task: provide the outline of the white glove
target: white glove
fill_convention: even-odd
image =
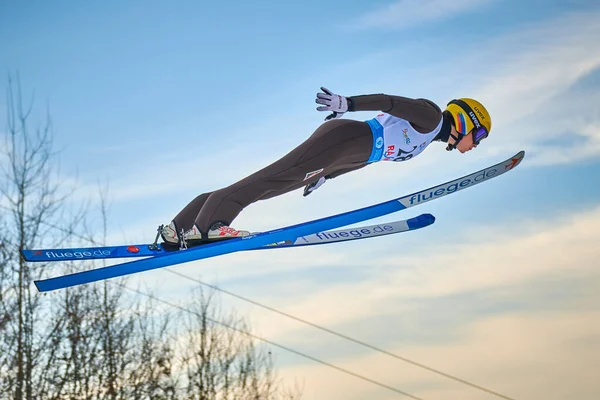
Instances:
[[[321,176],[318,181],[309,184],[305,186],[303,196],[305,197],[312,193],[312,192],[316,190],[323,184],[324,184],[327,179],[325,176]]]
[[[346,97],[339,95],[333,93],[327,89],[321,86],[321,90],[325,93],[317,93],[316,103],[324,105],[317,107],[317,111],[330,111],[333,112],[324,119],[326,120],[340,118],[344,113],[348,111],[348,101]]]

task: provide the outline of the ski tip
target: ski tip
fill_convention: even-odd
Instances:
[[[435,217],[431,214],[425,213],[413,218],[407,220],[407,223],[410,229],[417,229],[428,226],[434,223],[435,221]]]
[[[426,223],[427,221],[427,225],[430,225],[434,223],[435,222],[435,218],[432,214],[426,213],[421,215],[417,218],[422,218]]]
[[[517,165],[523,160],[525,155],[525,151],[524,150],[520,150],[516,155],[512,157],[510,161],[514,164],[513,167]]]
[[[525,155],[525,151],[521,150],[516,154],[512,157],[504,162],[504,171],[511,170],[520,164],[523,159]]]

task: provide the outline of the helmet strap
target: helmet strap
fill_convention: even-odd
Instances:
[[[459,137],[456,136],[451,133],[450,132],[450,137],[452,137],[454,139],[454,143],[452,144],[448,144],[446,148],[447,151],[451,151],[456,148],[456,147],[460,141],[461,141],[464,136],[462,135]]]

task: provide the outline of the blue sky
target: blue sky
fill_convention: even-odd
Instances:
[[[52,117],[61,164],[60,179],[68,185],[77,182],[76,201],[96,197],[98,180],[110,182],[110,243],[152,240],[156,224],[164,223],[197,194],[230,184],[285,154],[316,130],[326,115],[315,111],[314,96],[321,85],[343,95],[382,93],[429,98],[441,106],[454,97],[476,97],[488,107],[495,123],[491,137],[468,155],[445,152],[442,144],[433,144],[423,155],[405,164],[377,164],[331,181],[306,199],[298,191],[247,207],[233,226],[260,231],[366,206],[429,187],[496,163],[524,148],[527,157],[518,169],[494,181],[398,215],[397,220],[428,212],[437,216],[436,224],[420,231],[335,246],[238,254],[172,268],[323,324],[519,398],[564,398],[563,388],[578,399],[597,398],[600,388],[584,371],[600,367],[590,356],[600,350],[588,337],[600,334],[597,260],[600,219],[600,26],[600,5],[593,1],[427,0],[352,1],[250,2],[59,2],[0,3],[0,71],[6,76],[18,71],[25,94],[35,93],[35,117],[40,122],[47,103]],[[224,303],[243,312],[260,334],[426,398],[482,399],[477,391],[431,376],[224,296]],[[388,392],[277,350],[282,377],[304,380],[308,399],[388,397]],[[133,276],[129,283],[154,285],[164,297],[186,302],[192,283],[162,270]],[[345,114],[345,118],[365,120],[377,113]],[[0,113],[0,135],[6,131],[5,113]],[[582,350],[579,342],[592,343]]]

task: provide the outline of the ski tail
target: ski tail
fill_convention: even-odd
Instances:
[[[20,251],[21,256],[25,261],[32,262],[78,261],[87,260],[118,258],[141,257],[148,257],[166,253],[167,252],[162,246],[158,245],[154,250],[150,244],[131,244],[133,245],[115,246],[107,246],[76,248],[53,248],[47,249],[25,250]]]

